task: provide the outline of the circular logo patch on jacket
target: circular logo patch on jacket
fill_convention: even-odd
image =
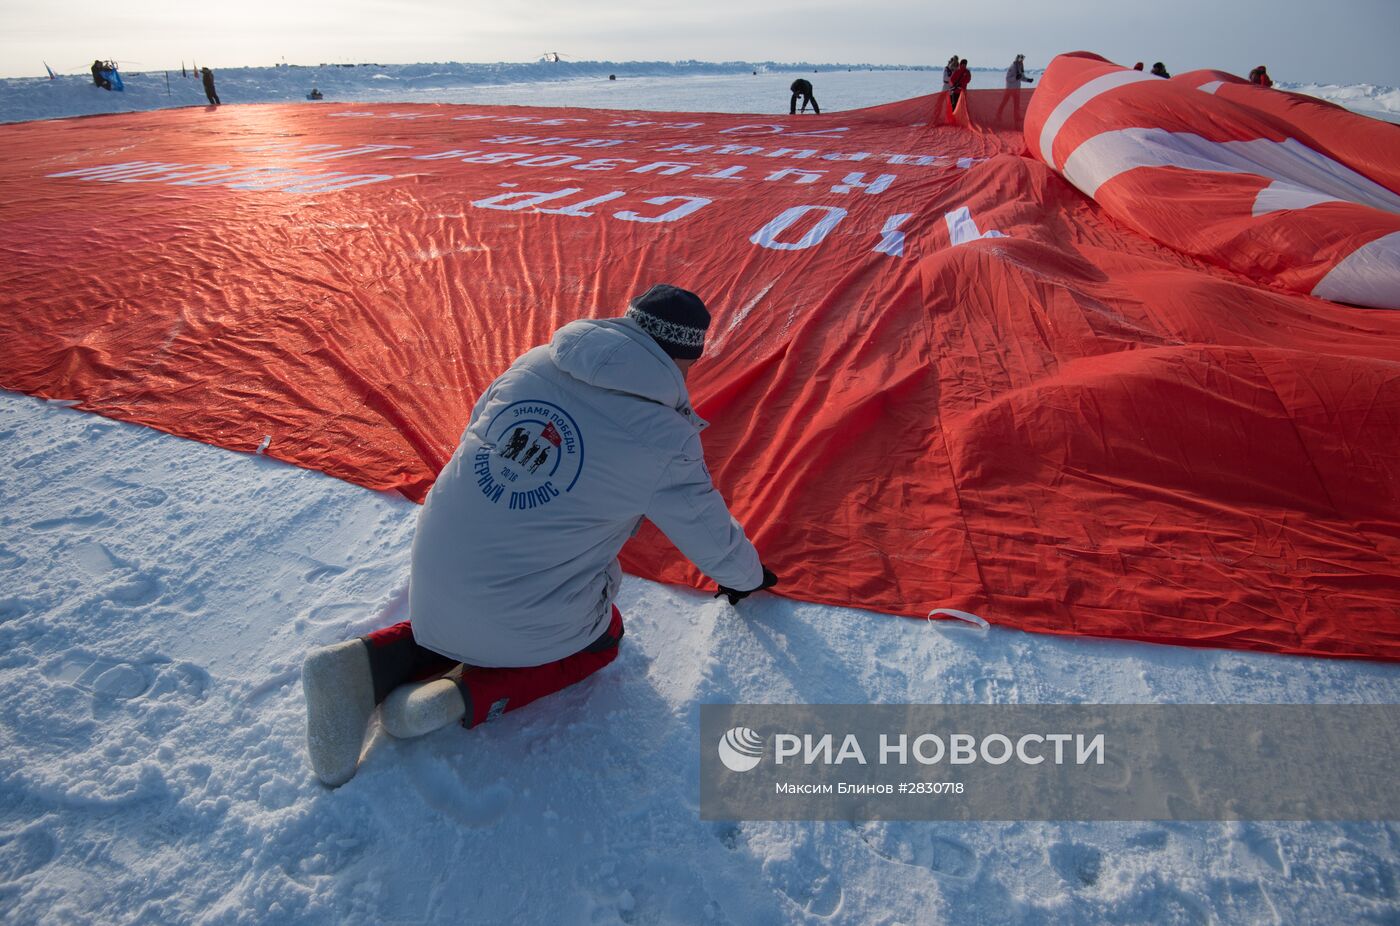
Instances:
[[[581,432],[572,417],[558,406],[548,402],[531,400],[513,403],[496,414],[487,428],[487,443],[474,454],[473,466],[479,486],[488,500],[512,510],[530,510],[547,504],[574,489],[582,470],[584,447]]]

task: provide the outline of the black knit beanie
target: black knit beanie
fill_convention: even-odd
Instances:
[[[675,359],[698,359],[703,352],[705,335],[710,323],[710,315],[701,299],[689,291],[667,284],[657,284],[630,301],[625,317],[633,320],[656,341],[669,356]]]

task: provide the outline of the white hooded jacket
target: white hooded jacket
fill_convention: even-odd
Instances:
[[[699,432],[706,424],[692,412],[683,375],[659,345],[629,318],[576,321],[558,330],[549,345],[529,350],[489,387],[477,404],[459,446],[431,490],[420,515],[413,548],[409,608],[415,640],[423,646],[475,666],[535,666],[571,655],[598,639],[607,628],[621,573],[616,555],[645,515],[702,571],[722,585],[743,590],[757,588],[763,579],[758,554],[714,487],[704,461]]]

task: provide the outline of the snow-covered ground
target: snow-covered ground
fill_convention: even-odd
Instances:
[[[1400,90],[1394,87],[1365,84],[1346,85],[1303,83],[1276,83],[1278,88],[1323,99],[1365,115],[1400,124]]]
[[[215,86],[223,103],[305,102],[311,87],[319,88],[327,101],[512,104],[668,111],[786,112],[790,83],[797,75],[813,80],[819,104],[832,111],[854,109],[933,92],[941,86],[941,70],[873,69],[862,65],[806,65],[736,62],[721,64],[698,62],[558,62],[519,64],[421,64],[217,69]],[[201,82],[193,72],[184,79],[178,71],[125,74],[125,91],[111,92],[95,87],[89,75],[63,76],[56,80],[33,78],[0,79],[0,122],[207,104]],[[1001,71],[977,73],[973,85],[1000,86]]]
[[[851,110],[930,93],[941,88],[941,69],[872,69],[869,65],[675,62],[535,62],[534,63],[373,65],[216,69],[216,88],[223,103],[305,102],[311,87],[320,89],[328,101],[469,103],[495,105],[539,105],[662,111],[783,112],[789,103],[788,86],[796,75],[811,78],[819,104],[827,111]],[[154,71],[126,74],[124,92],[109,92],[96,87],[87,73],[56,78],[0,78],[0,122],[207,104],[201,82],[194,73]],[[1400,122],[1400,90],[1383,86],[1279,83],[1279,88],[1316,96],[1376,118]],[[1003,86],[1003,67],[973,69],[973,89]]]
[[[333,793],[318,785],[305,763],[299,667],[304,651],[402,619],[416,505],[307,471],[74,411],[56,403],[0,392],[0,922],[11,923],[855,923],[1400,923],[1400,827],[1393,823],[711,823],[698,818],[698,706],[705,703],[1131,703],[1400,703],[1400,666],[1040,636],[949,621],[927,622],[756,596],[735,609],[702,593],[628,578],[620,601],[629,629],[618,662],[580,686],[470,732],[453,728],[407,743],[375,735],[358,777]],[[380,96],[369,69],[354,97],[728,111],[786,106],[787,75],[703,74],[412,90]],[[846,109],[905,97],[933,74],[830,71],[813,77],[823,105]],[[1,82],[0,112],[45,115],[26,93]],[[220,79],[225,100],[239,99],[236,81]]]

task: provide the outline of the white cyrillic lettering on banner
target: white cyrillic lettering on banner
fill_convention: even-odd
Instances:
[[[463,163],[492,164],[505,163],[510,161],[528,157],[526,153],[498,152],[492,152],[469,156],[461,159]]]
[[[518,191],[511,191],[484,199],[471,202],[473,206],[504,211],[517,211],[535,206],[545,202],[563,198],[581,192],[581,188],[567,188],[552,192]]]
[[[766,177],[764,181],[779,181],[790,177],[795,179],[796,184],[810,184],[816,182],[826,172],[822,171],[810,171],[792,168],[788,168],[773,172]]]
[[[698,179],[743,180],[738,175],[744,171],[746,167],[742,165],[735,165],[711,173],[694,175]]]
[[[411,156],[412,159],[421,160],[429,160],[450,159],[463,156],[474,155],[480,153],[476,151],[470,151],[463,149],[451,149],[440,153]]]
[[[750,239],[751,243],[773,250],[803,250],[821,242],[847,215],[847,210],[835,207],[812,205],[790,207],[754,234]],[[788,229],[810,212],[821,212],[821,218],[797,242],[783,242],[778,239]]]
[[[583,171],[608,171],[617,169],[623,165],[637,163],[635,159],[617,158],[602,158],[591,160],[581,164],[573,165],[571,169]]]
[[[648,217],[629,211],[615,213],[615,218],[627,221],[650,223],[672,222],[688,216],[712,201],[706,198],[689,196],[663,196],[644,200],[647,204],[659,206],[678,201],[679,205],[660,215]]]
[[[784,130],[783,126],[772,124],[747,124],[720,130],[719,134],[738,135],[764,135],[781,134]]]
[[[890,154],[887,159],[890,164],[898,165],[931,166],[946,158],[940,156],[930,155]]]
[[[563,166],[581,160],[580,156],[566,155],[543,155],[528,158],[518,162],[518,166],[535,167],[554,167]]]
[[[887,219],[881,230],[881,240],[872,251],[876,253],[881,253],[896,257],[902,257],[904,253],[905,234],[898,230],[902,224],[912,217],[913,213],[895,214]]]
[[[384,150],[409,148],[412,146],[400,145],[387,145],[371,144],[355,148],[310,155],[296,159],[300,161],[309,161],[316,162],[333,160],[353,156],[376,153]]]
[[[895,175],[881,174],[868,182],[864,181],[864,172],[848,173],[841,184],[832,186],[832,191],[836,193],[847,193],[859,188],[864,190],[867,195],[874,195],[883,192],[889,188],[896,178]]]
[[[284,188],[283,192],[296,193],[333,192],[353,187],[382,182],[386,180],[394,179],[396,175],[376,174],[365,174],[363,175],[342,175],[339,179],[329,180],[317,179],[307,183],[294,184]]]
[[[136,175],[150,173],[163,173],[173,168],[185,166],[175,162],[156,162],[136,161],[118,164],[78,169],[50,174],[45,176],[64,178],[74,177],[84,179],[108,179],[122,175]]]
[[[594,214],[586,210],[591,207],[619,198],[626,194],[622,191],[613,191],[569,206],[545,208],[539,207],[538,212],[581,217],[586,217]]]
[[[951,244],[955,246],[986,238],[997,238],[1006,237],[1002,232],[994,230],[990,230],[984,233],[980,231],[975,221],[971,216],[969,207],[965,206],[945,214],[945,220],[950,236]]]
[[[650,163],[634,169],[628,172],[642,174],[657,171],[664,175],[676,175],[700,166],[698,163],[688,162],[663,162]]]
[[[833,127],[828,129],[809,131],[788,133],[790,137],[811,137],[840,138],[844,136],[841,134],[849,131],[849,127]]]

